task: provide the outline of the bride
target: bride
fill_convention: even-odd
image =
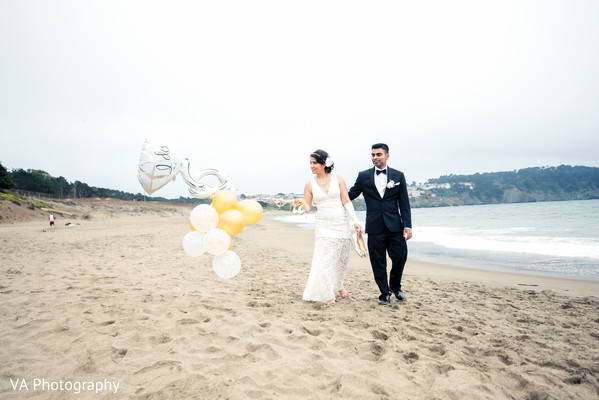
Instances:
[[[338,292],[343,299],[349,296],[343,285],[344,279],[348,268],[351,245],[350,237],[351,231],[346,212],[351,216],[356,232],[362,233],[362,228],[358,223],[357,217],[348,195],[348,189],[342,177],[332,172],[334,164],[326,151],[318,149],[310,155],[310,164],[311,170],[314,175],[311,180],[307,182],[304,189],[305,211],[309,213],[314,203],[317,207],[315,219],[315,242],[312,262],[307,284],[302,297],[304,301],[317,301],[335,303],[335,292]]]

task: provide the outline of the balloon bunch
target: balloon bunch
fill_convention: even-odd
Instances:
[[[262,206],[256,200],[245,200],[238,202],[234,194],[229,190],[231,186],[226,176],[222,171],[212,168],[203,169],[195,178],[191,175],[189,159],[179,157],[168,145],[157,145],[145,139],[140,156],[138,167],[138,180],[146,192],[150,195],[175,179],[179,173],[189,188],[190,195],[197,198],[212,198],[212,205],[203,204],[195,207],[190,216],[190,226],[192,230],[183,239],[184,250],[191,256],[200,256],[206,252],[214,256],[213,263],[213,269],[218,276],[226,279],[234,277],[240,272],[241,264],[239,256],[231,250],[232,246],[231,236],[240,233],[247,224],[255,224],[262,218],[263,212]],[[205,183],[201,180],[211,176],[216,177],[219,182],[217,186]]]
[[[196,207],[192,210],[189,223],[191,231],[183,237],[183,247],[187,254],[194,257],[201,256],[206,252],[214,256],[212,265],[215,273],[220,277],[226,279],[235,277],[241,271],[241,261],[239,257],[232,249],[232,236],[241,232],[247,224],[254,224],[261,220],[263,213],[262,206],[255,200],[246,199],[238,202],[236,196],[229,190],[222,190],[213,195],[211,205],[203,204]]]

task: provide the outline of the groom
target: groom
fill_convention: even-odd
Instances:
[[[351,200],[363,194],[367,210],[365,231],[368,235],[368,247],[370,260],[375,280],[380,290],[379,305],[389,305],[392,292],[399,301],[407,300],[401,289],[401,281],[405,263],[407,259],[407,246],[406,241],[412,237],[411,220],[411,213],[405,177],[402,172],[388,167],[389,149],[387,145],[382,143],[372,145],[371,159],[375,167],[359,173],[355,183],[349,191],[349,196]],[[392,266],[388,281],[387,274],[387,252],[392,262]]]

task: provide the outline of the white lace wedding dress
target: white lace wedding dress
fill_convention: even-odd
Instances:
[[[348,268],[351,245],[350,237],[351,231],[345,209],[341,201],[339,184],[336,174],[331,173],[328,193],[317,183],[315,177],[311,179],[313,202],[317,208],[315,219],[315,241],[313,257],[309,277],[302,298],[306,301],[327,301],[335,298],[335,293],[344,288],[343,283]]]

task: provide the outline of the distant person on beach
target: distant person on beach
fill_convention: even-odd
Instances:
[[[49,222],[51,227],[54,226],[55,226],[55,219],[53,214],[50,214],[49,217]]]
[[[350,238],[351,232],[346,210],[354,222],[354,229],[361,234],[362,228],[358,223],[357,217],[349,197],[346,184],[342,177],[332,172],[334,164],[326,151],[320,149],[310,154],[310,166],[313,176],[306,184],[304,189],[305,211],[309,212],[314,204],[318,207],[315,219],[315,240],[313,256],[308,280],[302,298],[306,301],[317,301],[331,303],[335,303],[336,291],[343,298],[350,296],[344,287],[344,281],[349,263],[351,244]]]
[[[405,301],[406,297],[402,290],[401,281],[408,251],[407,242],[412,236],[411,212],[408,195],[405,176],[402,172],[389,167],[387,163],[389,156],[389,147],[383,143],[372,144],[371,153],[371,161],[375,167],[360,172],[353,186],[348,193],[351,200],[363,194],[367,210],[365,229],[368,236],[368,251],[375,281],[381,293],[379,297],[379,305],[389,305],[392,292],[399,301]],[[392,266],[388,280],[387,271],[387,253],[392,261]]]

